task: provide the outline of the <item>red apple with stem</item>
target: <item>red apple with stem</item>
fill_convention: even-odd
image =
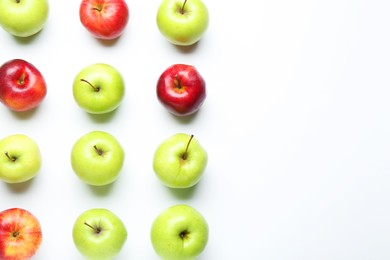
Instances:
[[[22,59],[13,59],[4,63],[0,68],[0,101],[7,107],[12,110],[20,112],[30,110],[39,106],[45,97],[47,92],[47,88],[45,80],[41,72],[32,64]]]
[[[82,0],[80,6],[79,10],[79,14],[80,20],[82,24],[95,38],[105,40],[112,40],[118,38],[124,31],[129,19],[129,9],[127,4],[125,0]]]
[[[200,109],[206,97],[206,84],[204,79],[202,76],[194,66],[186,64],[173,64],[166,69],[160,76],[157,83],[157,97],[161,104],[171,113],[177,116],[187,116],[195,113]]]
[[[42,241],[42,232],[39,220],[30,212],[21,208],[10,208],[0,212],[0,260],[25,260],[30,258],[36,253],[40,246]]]

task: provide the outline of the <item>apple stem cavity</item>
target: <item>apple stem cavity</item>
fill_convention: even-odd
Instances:
[[[180,233],[180,238],[184,240],[185,239],[188,237],[189,233],[187,230],[185,230]]]
[[[84,222],[85,225],[94,230],[94,233],[98,234],[103,230],[99,227],[96,227],[96,228],[86,222]]]
[[[5,152],[5,155],[10,161],[14,162],[18,159],[14,156],[10,156],[8,152]]]
[[[94,144],[94,148],[98,155],[101,156],[104,154],[103,150],[99,148],[95,145]]]
[[[88,84],[88,85],[92,87],[95,92],[99,92],[100,91],[100,87],[96,87],[88,81],[84,79],[79,80]]]
[[[183,16],[184,13],[184,10],[187,0],[184,0],[183,4],[180,10],[180,12]]]
[[[24,85],[25,83],[26,74],[25,76],[24,72],[18,80],[18,84],[20,85]]]
[[[186,160],[188,156],[188,152],[189,146],[191,142],[193,139],[194,135],[192,133],[188,142],[184,153],[183,152],[182,159],[185,160]]]
[[[176,88],[178,89],[182,89],[183,85],[182,87],[181,82],[179,79],[178,73],[177,75],[176,73],[174,83]]]

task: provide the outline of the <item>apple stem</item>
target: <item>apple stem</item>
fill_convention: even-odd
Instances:
[[[20,233],[19,231],[13,231],[12,233],[12,237],[16,238],[17,237],[21,234]]]
[[[175,81],[174,81],[176,88],[181,89],[182,87],[181,82],[180,82],[178,74],[176,74],[175,77]]]
[[[187,0],[184,0],[184,2],[180,10],[180,12],[183,16],[184,13],[184,10]]]
[[[99,92],[100,91],[100,87],[96,87],[93,85],[88,81],[84,79],[79,80],[86,83],[93,88],[95,92]]]
[[[17,158],[13,156],[10,156],[8,152],[5,152],[5,156],[10,160],[13,162],[15,162]]]
[[[16,0],[16,2],[18,5],[21,1],[22,0]]]
[[[100,149],[95,145],[94,144],[94,148],[96,152],[97,152],[100,157],[101,155],[102,157],[103,153],[102,149]]]
[[[185,151],[182,156],[182,159],[185,160],[187,159],[188,155],[188,149],[191,142],[194,136],[195,135],[191,134],[190,138],[187,144]]]
[[[101,228],[96,227],[98,228],[96,228],[86,222],[84,222],[84,224],[94,230],[95,233],[98,234],[101,232]]]

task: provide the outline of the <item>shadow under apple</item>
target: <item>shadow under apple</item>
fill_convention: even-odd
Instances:
[[[27,37],[21,37],[12,35],[16,42],[18,42],[19,44],[28,45],[32,43],[30,42],[33,42],[41,33],[43,29],[42,30],[32,35]]]
[[[113,189],[115,182],[113,182],[113,183],[101,186],[99,186],[89,185],[90,189],[94,195],[100,197],[104,197],[110,194]]]
[[[88,115],[93,122],[94,120],[94,123],[104,124],[109,122],[113,119],[119,108],[119,107],[114,110],[110,112],[102,114],[96,114],[88,113]]]
[[[34,116],[37,112],[39,108],[39,105],[38,107],[31,109],[27,111],[22,111],[24,112],[10,110],[10,111],[14,117],[18,118],[20,120],[27,120]]]
[[[199,110],[194,113],[190,115],[184,116],[177,116],[173,114],[170,113],[170,116],[179,123],[184,125],[189,124],[195,120],[200,111]]]
[[[35,179],[36,178],[33,178],[29,180],[24,182],[18,183],[5,183],[7,187],[12,193],[19,194],[26,192],[31,186],[33,183]]]
[[[191,45],[185,46],[178,45],[172,44],[180,53],[185,54],[189,54],[195,52],[198,47],[199,43],[199,41]]]
[[[198,190],[198,186],[200,183],[200,182],[195,185],[191,187],[187,188],[171,188],[167,187],[167,188],[169,191],[176,199],[181,200],[186,200],[192,198],[196,192],[197,188]]]

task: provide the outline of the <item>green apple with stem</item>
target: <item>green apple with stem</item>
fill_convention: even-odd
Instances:
[[[125,83],[120,71],[111,65],[103,63],[96,63],[87,66],[80,70],[73,81],[73,95],[74,99],[79,106],[81,108],[87,112],[93,114],[102,114],[114,111],[120,104],[124,98],[125,90]]]
[[[156,21],[160,32],[167,40],[176,45],[181,46],[187,46],[192,45],[200,40],[207,30],[209,22],[209,13],[206,6],[202,0],[162,0],[158,9]]]
[[[90,185],[97,186],[104,186],[113,183],[118,177],[124,164],[125,152],[122,146],[115,136],[105,131],[91,131],[79,138],[74,144],[71,151],[71,166],[75,173],[81,180]]]
[[[154,154],[153,163],[153,168],[156,175],[163,184],[171,188],[188,188],[193,186],[199,182],[206,168],[208,159],[208,155],[205,149],[201,145],[198,140],[194,138],[194,135],[190,135],[183,133],[177,133],[164,140],[163,142],[159,144]]]
[[[15,134],[4,137],[0,142],[0,179],[8,183],[20,183],[25,182],[35,177],[38,173],[41,167],[42,162],[41,153],[38,144],[31,138],[23,134]]]
[[[207,221],[201,213],[193,207],[185,204],[177,204],[166,209],[157,216],[154,221],[151,228],[151,239],[152,245],[155,251],[162,259],[169,260],[189,260],[196,259],[204,250],[208,244],[209,229]]]
[[[88,259],[111,259],[121,251],[127,239],[127,230],[125,225],[121,219],[114,213],[108,209],[100,208],[93,208],[85,211],[78,216],[74,223],[72,234],[74,244],[80,253]]]
[[[0,0],[0,24],[4,30],[15,36],[20,37],[28,37],[34,35],[43,29],[48,17],[49,11],[49,5],[48,0]]]

